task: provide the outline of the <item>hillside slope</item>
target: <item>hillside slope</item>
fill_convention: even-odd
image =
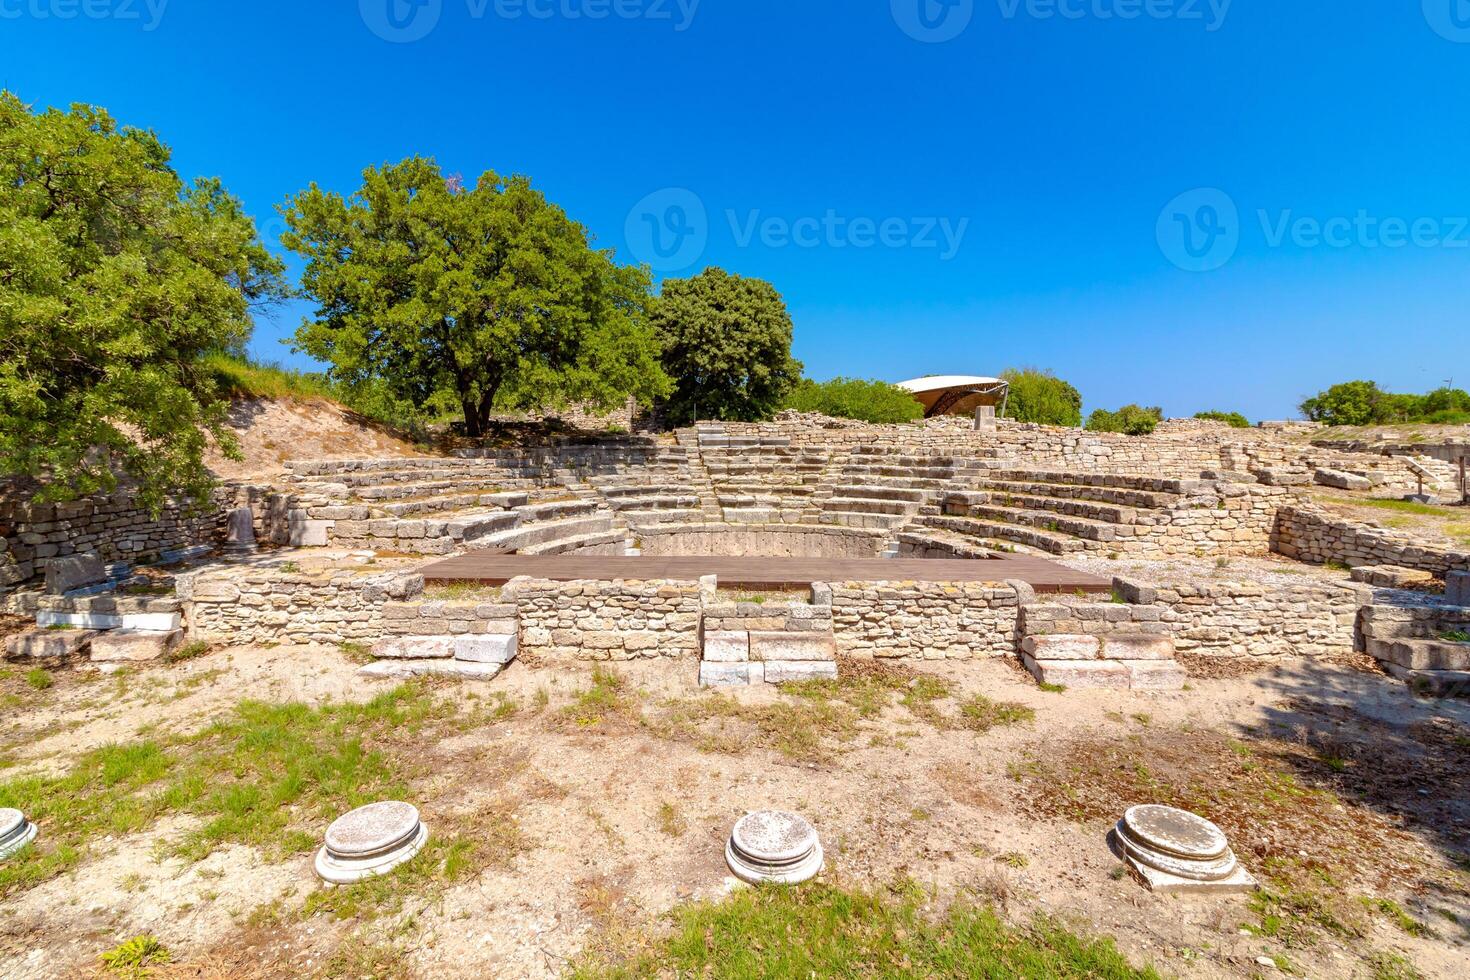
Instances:
[[[287,398],[282,399],[260,398],[237,398],[230,411],[230,425],[240,442],[244,461],[232,461],[216,451],[209,454],[205,462],[218,477],[233,480],[269,477],[283,473],[285,460],[333,458],[405,458],[425,455],[415,445],[327,398]]]

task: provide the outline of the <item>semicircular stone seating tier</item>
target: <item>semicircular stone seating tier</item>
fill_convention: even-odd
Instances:
[[[945,452],[900,451],[885,445],[792,445],[788,438],[727,435],[716,426],[680,431],[674,445],[636,438],[515,451],[477,451],[456,457],[295,463],[272,516],[278,543],[371,549],[381,552],[439,555],[470,551],[534,554],[706,554],[982,558],[1009,551],[1060,556],[1086,551],[1129,552],[1156,550],[1165,528],[1182,523],[1178,514],[1223,507],[1220,485],[1203,481],[1013,468],[1009,461]]]

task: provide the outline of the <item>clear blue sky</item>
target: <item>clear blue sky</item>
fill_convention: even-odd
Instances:
[[[486,169],[524,173],[624,260],[720,266],[775,282],[797,322],[796,349],[813,377],[991,373],[1013,365],[1044,365],[1077,383],[1091,407],[1154,402],[1176,415],[1214,407],[1284,418],[1303,394],[1360,375],[1405,391],[1470,381],[1470,168],[1470,0],[998,0],[252,0],[0,0],[0,83],[37,105],[93,102],[164,136],[185,176],[217,175],[248,204],[275,245],[275,206],[311,181],[350,192],[364,166],[423,152],[470,179]],[[259,325],[252,350],[259,357],[306,365],[283,345],[304,311],[297,307]],[[650,250],[652,223],[695,233],[668,261]],[[1326,245],[1300,219],[1344,219]],[[788,242],[779,221],[794,224],[802,244]]]

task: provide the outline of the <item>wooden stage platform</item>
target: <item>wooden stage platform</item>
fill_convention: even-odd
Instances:
[[[994,559],[843,559],[758,557],[540,556],[481,552],[436,561],[422,569],[427,583],[475,582],[498,585],[520,576],[556,581],[666,580],[691,581],[713,573],[722,587],[769,590],[809,587],[814,582],[879,581],[966,582],[1001,582],[1008,579],[1021,579],[1041,593],[1111,592],[1111,581],[1032,556],[1010,556]]]

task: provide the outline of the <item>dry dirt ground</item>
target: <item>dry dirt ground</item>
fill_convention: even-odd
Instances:
[[[311,844],[331,816],[292,805],[287,818],[310,835],[280,853],[231,842],[198,859],[169,850],[202,820],[181,810],[130,833],[96,840],[69,872],[0,895],[0,977],[75,977],[101,974],[99,955],[138,934],[154,935],[172,955],[156,977],[556,977],[576,963],[614,963],[658,940],[667,910],[731,890],[721,847],[733,822],[751,808],[792,808],[810,817],[828,848],[827,880],[873,890],[909,880],[930,891],[935,909],[961,898],[993,903],[1018,924],[1050,912],[1078,932],[1112,937],[1136,965],[1152,964],[1165,976],[1463,977],[1470,958],[1469,705],[1413,700],[1402,685],[1337,664],[1304,664],[1232,679],[1198,679],[1183,693],[1044,692],[1004,661],[881,669],[851,665],[839,686],[716,696],[696,689],[692,664],[644,663],[594,675],[590,668],[515,665],[492,684],[418,687],[420,699],[448,703],[424,726],[373,730],[365,746],[399,762],[404,788],[438,838],[472,841],[458,876],[426,867],[368,892],[320,890],[310,868]],[[39,690],[12,668],[0,679],[0,784],[66,773],[83,754],[106,744],[185,737],[231,715],[237,702],[365,702],[393,685],[357,681],[351,651],[241,648],[107,679],[61,669]],[[1124,874],[1104,843],[1107,830],[1128,804],[1152,800],[1190,805],[1220,822],[1269,890],[1258,897],[1155,897]]]
[[[412,457],[422,455],[417,447],[392,432],[328,399],[236,399],[231,408],[228,425],[239,439],[243,460],[229,460],[216,451],[209,454],[206,461],[213,473],[224,479],[258,478],[283,474],[286,460]]]

